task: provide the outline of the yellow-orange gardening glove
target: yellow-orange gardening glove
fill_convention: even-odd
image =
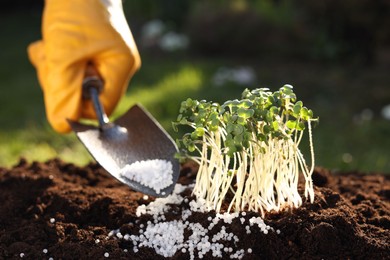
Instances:
[[[70,119],[76,121],[82,118],[96,118],[91,101],[82,99],[82,84],[85,74],[87,64],[93,64],[104,82],[104,88],[100,95],[100,100],[104,107],[106,113],[110,115],[126,90],[129,80],[140,66],[140,57],[132,35],[127,23],[123,12],[121,0],[46,0],[42,24],[42,40],[32,43],[28,48],[29,58],[37,70],[38,78],[43,91],[47,118],[52,127],[59,133],[68,133],[71,129],[66,120]]]

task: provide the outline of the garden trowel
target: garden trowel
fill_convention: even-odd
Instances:
[[[76,135],[96,161],[106,170],[117,179],[131,188],[148,195],[159,197],[164,197],[170,194],[173,190],[179,176],[179,164],[178,160],[174,158],[177,148],[174,142],[171,138],[153,117],[143,108],[139,105],[135,105],[128,110],[125,114],[113,122],[110,122],[99,100],[99,92],[103,87],[102,81],[97,77],[89,77],[84,80],[83,87],[83,97],[91,99],[99,122],[99,126],[95,126],[69,120],[68,121]]]

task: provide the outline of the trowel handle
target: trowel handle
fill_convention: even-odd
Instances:
[[[83,98],[87,99],[91,99],[93,104],[96,115],[99,122],[100,129],[103,130],[109,125],[109,120],[99,99],[99,93],[102,91],[103,87],[103,81],[97,76],[89,76],[84,79],[83,84]]]

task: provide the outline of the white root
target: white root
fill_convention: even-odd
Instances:
[[[229,190],[233,193],[233,198],[228,205],[228,212],[245,210],[260,211],[262,215],[271,210],[279,211],[287,207],[291,208],[298,207],[302,204],[302,199],[298,192],[298,184],[299,176],[301,172],[305,180],[305,197],[313,201],[314,194],[311,176],[314,169],[314,153],[310,120],[308,124],[309,141],[311,157],[311,168],[307,166],[303,156],[298,147],[302,139],[303,132],[294,134],[293,139],[286,139],[269,138],[268,145],[263,142],[254,139],[255,135],[251,136],[255,141],[250,142],[249,148],[242,151],[234,153],[232,158],[221,152],[223,142],[226,138],[226,133],[222,127],[216,132],[206,133],[203,137],[202,147],[198,150],[202,157],[195,159],[199,164],[199,170],[193,192],[196,196],[205,200],[208,207],[219,212]]]
[[[194,147],[199,156],[190,156],[200,165],[193,192],[198,198],[204,200],[208,209],[213,209],[217,212],[221,211],[223,203],[228,203],[227,211],[243,211],[247,210],[259,212],[264,216],[265,212],[272,211],[279,211],[285,208],[295,208],[301,206],[303,201],[298,191],[299,180],[303,178],[305,184],[304,189],[304,198],[310,201],[314,202],[314,192],[312,179],[315,163],[311,123],[315,120],[312,111],[303,106],[301,101],[295,102],[296,98],[291,85],[286,85],[273,94],[266,89],[249,90],[243,91],[243,100],[233,100],[225,102],[222,106],[218,104],[202,101],[186,100],[182,105],[181,111],[185,111],[178,119],[185,119],[183,124],[188,125],[196,130],[191,135],[192,143],[184,145],[192,152]],[[310,161],[310,167],[306,164],[305,159],[299,148],[301,142],[303,138],[305,127],[302,123],[307,123],[309,139]]]

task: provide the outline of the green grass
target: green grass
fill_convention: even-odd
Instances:
[[[112,118],[117,118],[135,103],[140,103],[150,111],[175,139],[178,135],[171,129],[171,121],[175,120],[181,101],[188,97],[222,102],[239,96],[244,87],[232,84],[221,87],[214,86],[211,81],[213,75],[220,66],[232,67],[246,65],[254,67],[260,84],[251,87],[270,87],[273,91],[286,83],[292,84],[299,98],[320,117],[320,123],[314,130],[314,141],[316,153],[316,164],[333,169],[390,172],[390,122],[380,118],[380,108],[390,100],[388,72],[383,65],[370,68],[358,68],[347,65],[326,65],[306,62],[278,61],[261,57],[251,60],[241,60],[225,58],[202,58],[180,54],[153,56],[141,51],[143,64],[141,69],[132,80],[127,93],[118,106]],[[0,24],[8,26],[0,26],[0,32],[2,36],[0,58],[0,166],[8,167],[16,163],[21,156],[31,160],[43,161],[55,157],[59,157],[66,161],[83,165],[92,160],[82,145],[73,134],[61,135],[54,132],[47,123],[45,116],[42,95],[34,70],[28,61],[26,51],[27,43],[40,38],[40,14],[30,13],[3,14],[0,18]],[[374,117],[370,120],[356,123],[355,117],[365,108],[372,109]]]

